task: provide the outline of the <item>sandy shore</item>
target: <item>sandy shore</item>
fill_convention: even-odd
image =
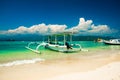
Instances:
[[[61,58],[53,60],[47,60],[42,62],[38,62],[33,64],[25,64],[13,66],[5,67],[0,67],[0,80],[120,80],[120,50],[101,50],[103,51],[94,52],[90,52],[87,54],[77,54],[63,58]],[[91,54],[92,53],[94,54]]]

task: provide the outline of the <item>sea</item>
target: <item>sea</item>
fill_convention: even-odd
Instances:
[[[52,51],[43,47],[39,48],[39,49],[41,53],[39,54],[33,52],[25,48],[26,45],[27,47],[30,42],[34,42],[32,41],[0,41],[0,66],[9,66],[18,65],[25,64],[34,63],[39,61],[40,62],[51,59],[53,59],[66,56],[70,54],[68,53],[65,53]],[[101,42],[87,41],[73,41],[73,43],[76,43],[81,45],[83,49],[85,49],[89,51],[93,51],[91,50],[95,51],[96,49],[96,51],[100,49],[102,50],[113,49],[120,50],[120,46],[119,45],[117,46],[107,45]],[[34,44],[30,46],[31,48],[35,49],[38,44]],[[78,52],[76,53],[69,53],[71,54],[80,54],[83,52]],[[42,41],[34,41],[36,43],[42,43]]]

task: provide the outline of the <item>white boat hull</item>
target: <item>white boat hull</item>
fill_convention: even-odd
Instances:
[[[120,45],[120,39],[112,39],[108,41],[105,40],[104,43],[110,45]]]
[[[45,48],[55,51],[60,52],[64,52],[69,53],[76,52],[81,50],[81,46],[80,48],[75,48],[69,49],[68,50],[66,46],[55,45],[49,44],[45,46]]]

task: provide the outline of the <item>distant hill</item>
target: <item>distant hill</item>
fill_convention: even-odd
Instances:
[[[14,35],[10,36],[12,35],[6,36],[0,36],[0,41],[46,41],[47,40],[47,36],[45,36],[34,34],[21,35],[23,34],[19,35],[21,34],[17,35]],[[72,36],[72,40],[75,41],[93,41],[99,39],[97,38],[106,39],[110,39],[115,37],[105,36],[106,37],[102,36],[81,36],[77,35],[79,36]],[[63,40],[63,36],[61,36],[57,38],[58,40],[62,41]],[[54,36],[50,39],[54,40]],[[65,38],[67,38],[67,40],[69,40],[69,36]]]
[[[73,40],[78,41],[93,41],[98,39],[98,38],[107,40],[110,39],[114,38],[115,37],[105,36],[107,37],[101,36],[73,36]]]

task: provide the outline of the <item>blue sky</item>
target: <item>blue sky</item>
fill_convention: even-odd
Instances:
[[[92,20],[92,24],[97,25],[106,25],[111,29],[120,30],[120,7],[120,1],[118,0],[0,0],[0,31],[6,31],[10,29],[15,29],[19,27],[20,26],[25,26],[26,28],[36,25],[44,23],[46,25],[53,24],[62,25],[66,25],[68,29],[78,25],[79,21],[80,18],[84,18],[86,20]]]

